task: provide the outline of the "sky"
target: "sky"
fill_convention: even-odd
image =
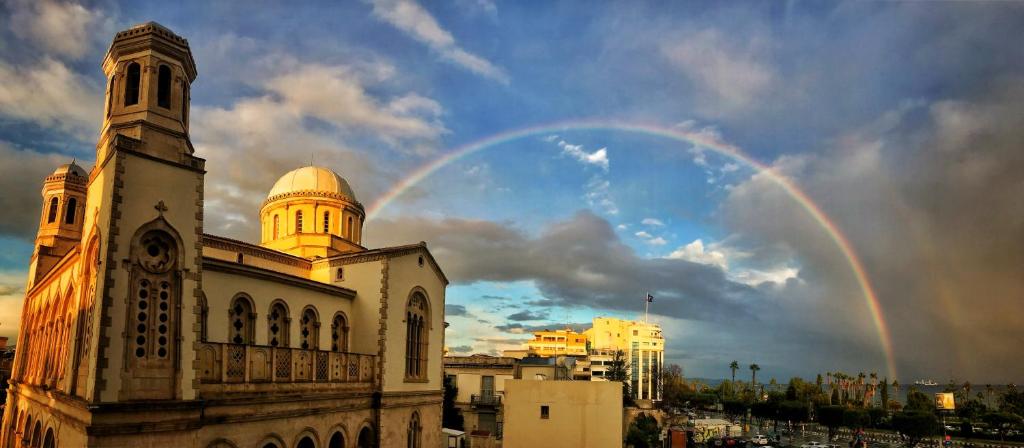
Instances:
[[[584,328],[595,315],[644,319],[644,296],[654,295],[648,319],[661,325],[667,340],[666,361],[682,365],[687,376],[723,378],[731,361],[760,364],[762,378],[810,377],[824,371],[877,372],[882,376],[1021,383],[1024,298],[1024,48],[1016,37],[1024,30],[1024,2],[516,2],[499,0],[302,2],[68,2],[5,0],[0,3],[0,235],[0,335],[16,336],[26,271],[40,212],[42,179],[57,166],[76,158],[87,170],[94,161],[105,81],[99,64],[115,31],[154,20],[188,39],[200,73],[192,88],[190,131],[197,155],[207,159],[205,232],[257,242],[257,209],[278,176],[311,163],[331,168],[347,179],[372,216],[364,226],[364,242],[369,248],[425,241],[451,282],[446,295],[447,344],[454,354],[489,353],[520,347],[534,329]],[[877,318],[851,260],[859,260],[877,302]]]

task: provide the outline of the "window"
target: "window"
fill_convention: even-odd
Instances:
[[[251,344],[253,341],[253,321],[255,318],[252,302],[247,295],[241,294],[234,298],[229,312],[230,326],[229,331],[230,337],[229,342],[236,344]]]
[[[543,419],[549,419],[549,406],[545,405],[541,405],[543,406],[540,406],[540,418]]]
[[[125,96],[124,105],[126,106],[138,104],[139,100],[139,96],[141,73],[141,68],[138,63],[132,62],[127,66],[126,75]]]
[[[326,233],[330,233],[330,212],[326,210],[323,214],[323,232]]]
[[[160,65],[158,72],[157,106],[164,108],[170,109],[171,89],[171,69],[166,65]]]
[[[65,208],[65,224],[75,224],[75,208],[78,207],[78,199],[73,197],[68,199],[68,204]]]
[[[280,300],[276,300],[271,306],[268,315],[268,339],[269,345],[276,347],[289,347],[289,334],[288,327],[289,323],[288,312],[284,302]]]
[[[347,224],[345,236],[350,239],[353,239],[352,228],[352,224],[353,222],[351,217],[350,216],[347,220]]]
[[[344,314],[338,313],[334,318],[332,324],[332,351],[339,352],[344,352],[348,351],[348,338],[349,328],[347,323],[347,319]]]
[[[344,271],[342,267],[338,267],[336,271],[336,281],[339,281],[344,280]]]
[[[108,81],[107,101],[106,112],[107,116],[109,117],[112,111],[113,87],[115,77],[112,75]]]
[[[203,294],[199,297],[200,315],[200,341],[206,342],[208,337],[208,322],[209,310],[205,294]]]
[[[301,348],[306,349],[318,349],[318,332],[319,324],[315,310],[311,307],[307,307],[303,312],[301,323],[301,335],[302,337]]]
[[[279,227],[280,221],[280,216],[276,214],[273,218],[272,240],[273,239],[278,239],[280,235],[280,225]]]
[[[172,319],[177,299],[177,289],[173,271],[177,253],[177,245],[170,235],[163,231],[153,230],[142,235],[135,250],[136,265],[133,275],[135,282],[135,297],[134,354],[137,359],[160,360],[168,358],[172,348],[170,344],[174,336],[170,331],[173,325]]]
[[[427,299],[420,291],[413,293],[407,306],[406,317],[407,338],[406,343],[406,379],[426,379],[428,345],[429,305]]]
[[[419,416],[417,412],[414,412],[410,420],[409,427],[407,431],[407,448],[421,448],[422,446],[421,436],[422,428],[419,421]]]
[[[57,217],[58,205],[58,197],[53,197],[50,201],[47,218],[47,223],[54,223]]]
[[[296,212],[296,222],[295,233],[302,233],[303,227],[303,214],[301,210]]]

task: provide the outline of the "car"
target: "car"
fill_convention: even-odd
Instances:
[[[757,446],[765,446],[769,444],[768,437],[762,434],[757,434],[751,438],[751,443]]]
[[[800,448],[827,448],[827,445],[816,441],[812,441],[805,444],[800,445]]]

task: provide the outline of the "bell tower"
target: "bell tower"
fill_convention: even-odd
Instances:
[[[80,364],[92,369],[82,387],[87,400],[98,403],[145,400],[189,400],[195,398],[194,348],[199,332],[197,304],[202,285],[202,261],[204,160],[195,156],[188,132],[189,90],[198,73],[187,41],[163,26],[151,21],[117,33],[101,65],[108,79],[106,111],[97,148],[96,167],[89,182],[84,241],[99,243],[95,274],[96,318],[91,318],[97,329],[88,331],[97,348],[86,348],[94,358]]]
[[[33,283],[50,271],[53,266],[80,242],[82,235],[83,213],[86,202],[86,185],[89,175],[79,166],[73,162],[62,166],[45,178],[42,190],[43,207],[31,267],[30,281]]]

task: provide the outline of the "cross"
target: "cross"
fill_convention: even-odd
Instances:
[[[162,200],[160,200],[154,207],[159,213],[162,218],[163,212],[164,212],[168,210],[168,209]]]

